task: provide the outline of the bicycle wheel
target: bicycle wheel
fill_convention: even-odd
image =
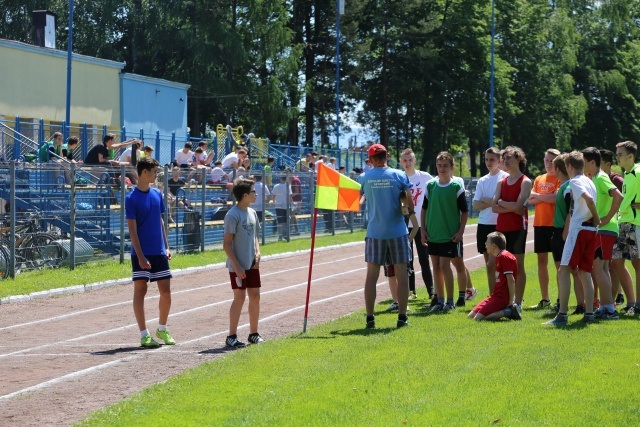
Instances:
[[[0,245],[0,280],[3,280],[7,278],[9,274],[10,260],[10,254],[6,247]]]
[[[51,249],[54,245],[48,246],[51,242],[57,240],[55,236],[47,233],[38,233],[25,239],[21,245],[21,249],[23,252],[28,269],[39,269],[52,260],[58,259],[58,261],[61,257],[60,251]],[[45,248],[47,248],[47,253],[45,258]]]

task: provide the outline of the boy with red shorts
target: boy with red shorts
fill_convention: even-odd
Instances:
[[[469,313],[468,317],[478,321],[485,320],[495,320],[506,317],[516,320],[521,320],[520,312],[517,308],[512,306],[515,290],[515,281],[518,275],[518,267],[516,258],[509,252],[505,249],[506,245],[506,238],[501,232],[492,232],[487,237],[485,245],[487,253],[495,257],[495,284],[492,292],[490,296],[482,301]]]
[[[594,291],[591,273],[593,268],[597,237],[596,231],[600,221],[596,205],[597,192],[594,183],[583,174],[584,166],[584,159],[582,153],[574,151],[566,155],[565,162],[570,180],[570,187],[572,195],[573,207],[568,223],[565,227],[568,231],[558,273],[558,282],[560,306],[557,316],[544,324],[556,326],[565,326],[568,322],[568,303],[571,283],[570,278],[571,270],[577,270],[584,290],[585,313],[581,323],[593,323],[594,319],[593,311]]]
[[[260,254],[258,239],[258,233],[260,225],[256,211],[249,207],[256,199],[256,193],[253,180],[239,178],[234,181],[233,193],[238,203],[227,212],[224,221],[224,233],[223,248],[227,256],[226,265],[228,269],[234,298],[230,308],[230,323],[229,334],[226,339],[226,346],[236,348],[246,346],[237,339],[237,329],[241,312],[247,293],[249,297],[249,306],[250,334],[248,338],[249,343],[256,344],[264,342],[258,331],[260,292],[261,283],[259,270]]]

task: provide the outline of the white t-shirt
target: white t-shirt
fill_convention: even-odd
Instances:
[[[589,194],[593,199],[594,203],[596,202],[597,192],[593,181],[584,175],[578,175],[571,179],[569,185],[572,193],[573,203],[573,210],[569,226],[570,230],[590,229],[595,230],[595,227],[583,226],[582,223],[591,219],[592,215],[588,208],[585,199],[581,196],[585,193]]]
[[[287,209],[287,187],[288,189],[288,194],[291,195],[292,193],[291,188],[286,185],[286,183],[277,183],[272,190],[272,194],[275,198],[275,208],[280,209]]]
[[[118,159],[119,162],[124,162],[129,163],[131,162],[132,148],[128,147],[120,156]],[[137,154],[135,158],[140,159],[140,150],[137,150]]]
[[[336,169],[335,164],[331,163],[326,163],[325,165],[330,168],[334,170]]]
[[[225,173],[222,168],[218,167],[214,167],[211,171],[210,176],[210,180],[215,183],[220,182]]]
[[[231,153],[229,154],[223,158],[222,163],[222,168],[229,168],[234,167],[234,163],[237,164],[239,160],[239,158],[235,153]]]
[[[264,190],[265,195],[265,199],[264,201],[265,205],[268,203],[270,194],[268,187],[264,186],[262,182],[255,182],[254,187],[256,194],[256,203],[250,205],[250,207],[257,211],[262,211],[262,195]]]
[[[407,175],[409,179],[411,185],[410,189],[417,218],[419,226],[422,226],[421,221],[421,215],[423,202],[426,189],[426,184],[433,178],[429,173],[417,170],[415,172],[412,176]],[[413,224],[410,221],[407,226],[411,229]]]
[[[194,153],[190,151],[186,152],[185,154],[182,148],[181,150],[177,151],[175,155],[175,159],[178,166],[180,166],[184,164],[187,164],[194,161]]]
[[[486,198],[492,198],[495,194],[497,183],[503,178],[508,176],[508,173],[502,170],[500,170],[494,175],[488,174],[481,177],[477,184],[473,201],[479,201]],[[498,214],[493,212],[491,207],[483,209],[479,212],[478,224],[496,225]]]

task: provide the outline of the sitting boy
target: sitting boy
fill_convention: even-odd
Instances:
[[[519,310],[512,306],[515,290],[515,283],[518,273],[518,267],[516,258],[509,252],[505,249],[506,245],[506,237],[500,232],[491,232],[487,237],[485,245],[488,254],[495,257],[495,285],[493,291],[490,296],[482,301],[469,313],[468,317],[473,318],[478,321],[485,320],[495,320],[506,317],[516,320],[521,320],[521,315]]]

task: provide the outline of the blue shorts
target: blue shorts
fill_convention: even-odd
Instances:
[[[135,281],[143,280],[149,282],[168,279],[172,278],[172,275],[169,266],[168,260],[166,255],[152,255],[147,257],[147,259],[151,265],[151,269],[142,269],[139,265],[138,257],[134,255],[131,256],[132,270],[132,280]]]
[[[365,238],[365,261],[380,265],[387,263],[393,264],[406,263],[412,260],[412,249],[407,235],[392,239],[383,239]]]

